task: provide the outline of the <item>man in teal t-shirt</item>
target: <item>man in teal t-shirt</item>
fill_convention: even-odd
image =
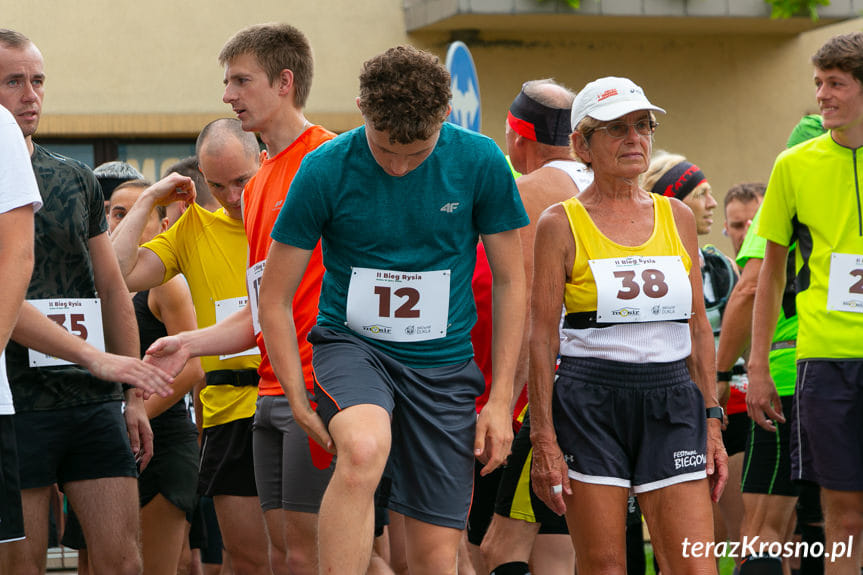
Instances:
[[[449,110],[450,75],[435,56],[403,45],[366,61],[361,74],[358,105],[366,123],[309,152],[294,180],[272,234],[274,239],[261,286],[259,314],[270,358],[298,422],[317,442],[338,454],[335,470],[319,512],[320,572],[365,574],[371,549],[374,494],[379,482],[390,510],[405,515],[411,574],[455,573],[458,547],[470,505],[475,456],[487,462],[484,474],[503,463],[512,440],[509,413],[515,366],[524,325],[525,285],[518,228],[529,223],[504,156],[492,140],[444,122]],[[290,311],[294,293],[311,252],[320,238],[325,268],[317,324],[308,337],[314,347],[317,413],[310,407],[302,377]],[[477,419],[473,401],[484,389],[484,379],[472,359],[470,331],[476,317],[471,288],[477,241],[481,234],[493,271],[494,304],[493,378],[489,401]]]

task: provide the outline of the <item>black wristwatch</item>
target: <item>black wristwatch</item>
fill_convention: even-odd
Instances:
[[[724,409],[720,406],[713,406],[715,407],[706,408],[706,418],[712,418],[719,419],[722,423],[724,420]]]

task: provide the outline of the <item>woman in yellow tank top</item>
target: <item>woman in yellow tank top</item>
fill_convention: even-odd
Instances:
[[[654,111],[665,112],[648,101],[641,88],[627,79],[610,77],[590,82],[575,99],[572,112],[574,154],[594,169],[594,183],[577,196],[544,211],[537,225],[531,313],[529,390],[532,404],[533,490],[555,511],[566,514],[576,552],[579,573],[625,573],[625,522],[627,497],[631,490],[638,496],[663,573],[715,573],[713,538],[711,499],[718,500],[727,477],[727,460],[721,437],[721,415],[715,393],[713,336],[705,311],[699,270],[695,220],[691,212],[681,201],[649,193],[638,186],[639,176],[648,169],[655,126]],[[561,306],[565,308],[563,330],[558,330]],[[561,367],[553,371],[559,353]]]

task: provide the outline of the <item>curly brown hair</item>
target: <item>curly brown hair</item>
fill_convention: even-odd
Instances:
[[[271,23],[250,26],[239,31],[227,41],[221,50],[218,58],[220,65],[224,66],[242,54],[252,54],[266,73],[271,85],[275,84],[283,70],[287,69],[293,72],[295,91],[295,104],[301,108],[305,106],[311,87],[313,75],[313,58],[311,46],[307,38],[299,29],[284,23]]]
[[[365,62],[360,77],[359,106],[365,120],[376,130],[389,132],[390,143],[408,144],[416,141],[429,139],[441,126],[448,114],[451,95],[450,74],[437,56],[407,45],[395,47]]]
[[[853,75],[859,82],[863,83],[863,31],[848,34],[835,36],[826,42],[811,58],[813,65],[822,70],[838,69]]]

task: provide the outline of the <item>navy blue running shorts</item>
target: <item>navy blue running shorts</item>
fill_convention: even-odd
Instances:
[[[860,415],[863,411],[863,361],[821,360],[803,360],[798,363],[795,399],[791,416],[792,422],[791,437],[792,479],[812,481],[825,488],[842,491],[863,491],[863,419]]]
[[[629,488],[635,493],[647,492],[679,483],[706,478],[706,419],[703,399],[700,391],[691,379],[683,360],[668,363],[632,364],[600,359],[562,357],[553,392],[553,417],[559,444],[570,469],[570,477],[581,482]]]

